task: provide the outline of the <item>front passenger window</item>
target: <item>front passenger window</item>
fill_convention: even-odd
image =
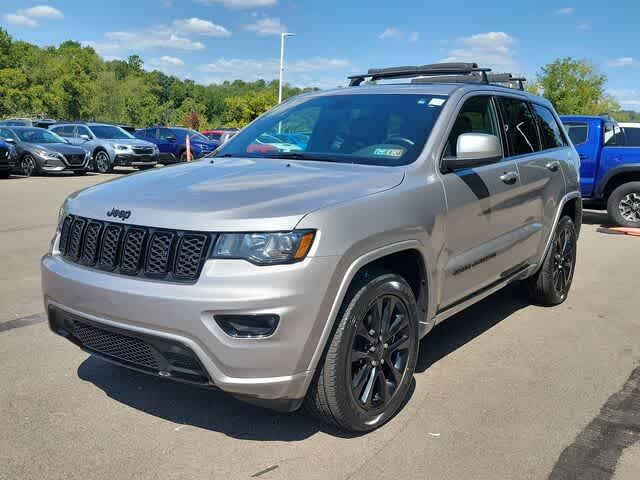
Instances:
[[[445,156],[450,157],[457,157],[457,141],[459,136],[466,133],[482,133],[494,135],[500,138],[496,114],[491,96],[479,96],[467,100],[463,106],[457,117],[448,139]]]

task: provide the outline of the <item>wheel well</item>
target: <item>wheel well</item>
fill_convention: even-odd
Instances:
[[[354,278],[354,282],[357,280],[364,280],[374,272],[382,271],[394,273],[401,276],[407,281],[413,292],[419,308],[422,312],[426,312],[427,304],[427,280],[425,263],[421,254],[416,250],[411,249],[391,254],[375,260],[361,268]]]
[[[97,155],[98,152],[104,152],[108,154],[108,153],[104,147],[96,147],[93,152],[93,156]]]
[[[582,202],[580,198],[575,198],[566,202],[562,210],[560,217],[567,215],[572,219],[578,231],[580,230],[582,222]]]
[[[604,188],[603,193],[603,197],[604,201],[607,201],[610,194],[618,187],[626,183],[640,181],[640,170],[634,171],[622,172],[615,175],[608,180]]]

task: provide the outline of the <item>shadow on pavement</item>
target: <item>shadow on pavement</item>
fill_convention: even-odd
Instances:
[[[526,295],[518,284],[513,284],[436,326],[421,342],[418,360],[416,367],[416,372],[421,373],[440,360],[493,327],[517,311],[530,305]]]
[[[222,392],[170,381],[122,368],[91,356],[80,365],[77,372],[80,379],[94,384],[115,400],[131,407],[175,423],[223,433],[233,438],[263,441],[297,441],[307,438],[320,431],[337,437],[350,438],[354,436],[329,427],[306,416],[304,412],[280,413],[247,404]],[[483,333],[518,310],[529,305],[518,286],[508,288],[444,322],[433,330],[421,343],[416,374],[423,372],[431,365]],[[408,400],[413,394],[416,385],[413,381]]]

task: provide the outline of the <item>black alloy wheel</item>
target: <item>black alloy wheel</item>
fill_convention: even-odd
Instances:
[[[400,298],[392,295],[384,295],[376,299],[362,318],[358,320],[347,367],[351,377],[351,394],[361,408],[370,411],[383,410],[392,400],[406,372],[409,353],[414,347],[416,340],[415,336],[411,335],[407,307]]]

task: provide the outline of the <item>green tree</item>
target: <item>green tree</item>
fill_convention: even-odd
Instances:
[[[529,87],[530,91],[544,96],[551,101],[559,114],[573,114],[596,115],[604,113],[615,113],[621,108],[612,96],[607,95],[604,88],[607,79],[605,75],[598,73],[594,67],[588,61],[569,58],[558,59],[542,68],[534,83]]]

